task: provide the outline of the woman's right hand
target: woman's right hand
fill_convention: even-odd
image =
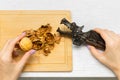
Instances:
[[[102,63],[112,70],[116,75],[119,79],[120,80],[120,34],[117,34],[112,31],[102,29],[98,28],[95,28],[97,29],[93,29],[100,34],[104,40],[106,45],[106,48],[104,52],[100,53],[95,47],[91,46],[89,46],[89,48],[93,56],[97,59]]]

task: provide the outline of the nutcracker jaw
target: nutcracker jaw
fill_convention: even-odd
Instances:
[[[75,24],[74,23],[70,23],[67,19],[63,18],[60,23],[61,24],[63,24],[67,27],[72,31],[73,30],[75,26],[74,27]]]
[[[60,23],[61,24],[63,24],[67,27],[73,32],[75,30],[77,30],[82,31],[82,30],[84,27],[84,25],[82,26],[75,25],[77,24],[74,22],[70,23],[67,19],[63,18]]]

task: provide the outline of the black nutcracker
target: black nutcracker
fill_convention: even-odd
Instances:
[[[86,32],[84,32],[81,30],[85,27],[83,26],[79,26],[75,24],[77,23],[74,22],[70,23],[67,19],[63,18],[61,21],[61,24],[63,24],[71,30],[69,31],[62,31],[58,26],[57,33],[58,31],[61,35],[66,36],[68,36],[72,38],[73,44],[79,46],[89,44],[87,45],[91,45],[99,49],[104,50],[105,50],[105,42],[101,36],[100,37],[100,33],[99,35],[96,31],[92,30],[90,30]]]

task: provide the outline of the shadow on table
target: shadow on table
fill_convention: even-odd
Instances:
[[[49,78],[19,78],[19,80],[116,80],[118,79],[114,77],[110,78],[72,78],[74,77],[68,78],[53,78],[49,77],[51,78],[47,77]]]

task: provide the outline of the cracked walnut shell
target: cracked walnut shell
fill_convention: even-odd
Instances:
[[[31,49],[37,50],[38,51],[42,51],[44,55],[48,56],[47,55],[52,52],[51,51],[51,49],[52,51],[55,45],[55,43],[59,44],[61,37],[56,34],[52,34],[51,32],[52,30],[52,26],[49,25],[51,24],[46,24],[48,25],[41,25],[41,27],[39,27],[39,28],[35,30],[32,29],[23,31],[26,32],[26,37],[25,37],[20,41],[19,46],[23,51],[27,51]]]

